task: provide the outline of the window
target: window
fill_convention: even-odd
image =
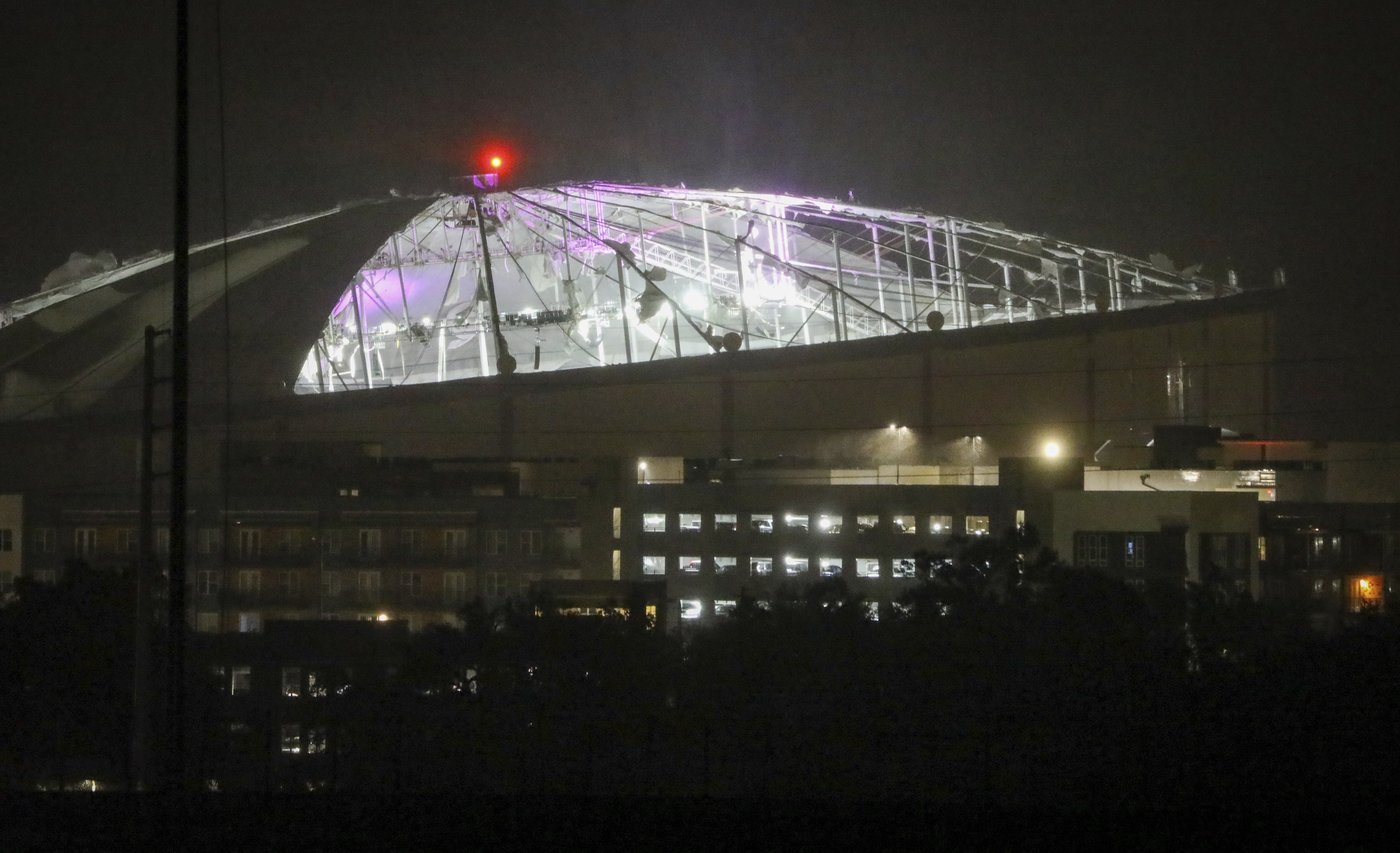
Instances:
[[[899,579],[908,579],[916,577],[917,572],[916,563],[912,558],[901,558],[893,561],[892,570],[892,577]]]
[[[497,572],[488,572],[484,574],[484,595],[488,597],[500,597],[508,594],[508,581],[505,573]]]
[[[36,553],[54,553],[56,545],[56,537],[54,528],[44,527],[33,529],[31,538],[32,546],[32,550]]]
[[[444,602],[448,604],[460,604],[467,602],[468,594],[466,576],[465,572],[446,572],[444,576]]]
[[[261,574],[260,570],[252,569],[254,570],[240,570],[237,574],[237,584],[238,592],[242,595],[257,595],[260,591],[260,586]]]
[[[864,616],[868,621],[879,622],[879,601],[864,600],[862,603],[864,611]]]
[[[1146,568],[1146,536],[1142,534],[1126,534],[1124,538],[1124,568],[1140,570]]]
[[[12,528],[0,528],[0,552],[12,552],[14,549],[14,533]]]
[[[238,533],[238,556],[243,559],[255,558],[260,555],[261,545],[261,530],[239,528]]]
[[[283,667],[281,671],[282,677],[282,696],[286,698],[299,698],[302,694],[302,671],[300,667]]]
[[[196,631],[200,633],[218,633],[220,629],[220,620],[218,612],[201,612],[196,613]]]
[[[644,513],[642,517],[642,528],[643,532],[653,532],[664,533],[666,530],[666,517],[664,513],[653,512],[651,513]]]
[[[408,555],[413,556],[418,556],[422,554],[423,550],[423,537],[422,530],[418,529],[406,529],[401,532],[401,541],[403,552]]]
[[[536,529],[528,529],[519,531],[520,553],[527,556],[538,556],[542,554],[543,548],[543,531]]]
[[[324,597],[334,597],[341,595],[341,576],[339,572],[332,570],[326,570],[321,573],[321,595]]]
[[[299,572],[288,570],[279,573],[278,584],[280,593],[285,596],[290,597],[298,595],[301,589],[301,576]]]
[[[750,517],[750,529],[759,533],[773,533],[773,518],[772,514],[752,514]]]
[[[135,553],[137,550],[137,530],[128,528],[122,528],[115,531],[115,552],[125,554]]]
[[[823,514],[818,516],[817,526],[819,532],[831,535],[836,535],[842,532],[842,519],[841,515]]]
[[[401,573],[401,586],[404,595],[409,598],[418,598],[422,596],[423,590],[423,578],[421,572],[411,571]]]
[[[717,532],[733,532],[737,531],[738,527],[737,515],[733,513],[717,513],[714,517],[714,530]]]
[[[681,532],[700,532],[702,524],[702,516],[698,513],[680,513],[678,528]]]
[[[327,740],[327,728],[324,726],[311,726],[306,729],[305,740],[305,750],[307,754],[320,754],[326,752]]]
[[[302,753],[301,734],[301,723],[283,723],[280,728],[280,749],[283,754],[298,754]]]
[[[941,514],[929,515],[929,525],[928,532],[932,535],[947,535],[953,533],[953,524],[951,515]]]
[[[613,537],[615,540],[621,538],[622,520],[622,509],[619,505],[612,508],[612,517]]]
[[[261,632],[262,625],[261,614],[254,612],[239,612],[239,633],[257,633]]]
[[[485,553],[490,556],[499,556],[504,554],[508,546],[507,531],[502,529],[492,529],[486,531],[485,538]]]
[[[232,666],[230,680],[230,695],[245,695],[251,692],[252,686],[251,666]]]
[[[693,620],[701,618],[703,614],[703,602],[698,599],[682,599],[679,601],[680,609],[680,618],[684,620]]]
[[[77,556],[82,557],[92,556],[96,550],[97,532],[95,528],[83,527],[74,529],[74,551]]]
[[[221,583],[221,572],[212,570],[201,570],[196,573],[196,591],[199,596],[214,596],[219,594]]]
[[[342,546],[341,531],[332,529],[324,531],[321,542],[321,549],[323,554],[329,556],[337,556],[341,554]]]
[[[645,575],[665,575],[665,557],[660,555],[642,556],[642,573]]]
[[[857,577],[872,578],[878,578],[880,575],[880,562],[878,558],[857,558],[856,563],[856,571]]]
[[[862,514],[856,516],[856,529],[858,533],[868,533],[877,530],[879,526],[879,519],[878,515],[870,514]]]
[[[1073,537],[1074,547],[1074,562],[1077,567],[1098,568],[1107,568],[1109,550],[1107,534],[1076,532]]]
[[[891,525],[893,532],[901,534],[913,534],[917,532],[915,517],[911,515],[894,515],[891,520]]]
[[[702,567],[702,559],[698,556],[681,556],[679,559],[680,572],[687,574],[699,574]]]
[[[358,547],[358,556],[362,558],[372,558],[379,557],[382,552],[382,530],[375,528],[359,530]]]
[[[713,558],[714,570],[716,574],[730,574],[735,572],[737,565],[737,558],[730,556],[717,556]]]
[[[357,571],[357,596],[359,601],[369,603],[378,602],[381,590],[381,573],[376,570]]]
[[[468,533],[466,529],[449,529],[443,531],[443,541],[444,555],[450,559],[460,559],[468,556]]]
[[[732,616],[737,606],[737,600],[716,600],[714,603],[714,611],[716,616]]]
[[[968,515],[965,519],[965,533],[970,536],[981,536],[988,535],[990,531],[990,517],[983,515]]]
[[[789,532],[802,533],[807,533],[809,529],[809,524],[808,515],[804,513],[786,513],[784,516],[784,529]]]
[[[772,574],[772,558],[768,557],[750,557],[750,573],[754,576],[767,576]]]
[[[289,555],[300,554],[302,547],[302,532],[300,529],[293,528],[282,531],[281,542],[279,547],[280,553]]]
[[[160,527],[155,529],[155,550],[157,555],[162,556],[168,556],[170,552],[170,530],[166,527]]]
[[[823,557],[819,559],[819,574],[823,577],[841,577],[843,570],[843,562],[841,558],[837,557]]]
[[[787,556],[784,560],[785,569],[787,576],[807,574],[809,567],[809,562],[807,558],[803,557]]]
[[[616,581],[621,580],[622,560],[620,549],[613,549],[611,561],[612,575],[612,579]]]
[[[204,526],[197,529],[196,542],[197,553],[204,555],[214,555],[222,553],[221,530],[217,527]]]
[[[1023,509],[1017,509],[1015,512],[1015,529],[1019,532],[1024,530],[1026,526],[1026,511]]]

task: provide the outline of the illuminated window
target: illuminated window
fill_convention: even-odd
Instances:
[[[891,527],[895,533],[904,534],[913,534],[917,532],[917,529],[915,517],[911,515],[895,515],[891,520]]]
[[[702,521],[701,513],[679,513],[679,528],[680,532],[697,532],[701,531]]]
[[[519,531],[520,551],[523,555],[530,556],[538,556],[542,554],[543,546],[543,532],[538,529],[528,529]]]
[[[736,572],[737,562],[737,558],[730,556],[717,556],[713,558],[714,570],[716,574],[730,574]]]
[[[444,602],[448,604],[458,604],[465,603],[468,598],[468,591],[466,575],[464,572],[446,572],[444,576]]]
[[[821,557],[818,562],[820,576],[825,577],[841,577],[843,569],[843,560],[839,557]]]
[[[818,516],[817,524],[817,528],[819,532],[832,535],[841,534],[843,517],[839,515],[823,514]]]
[[[642,519],[642,528],[643,532],[651,532],[664,533],[666,530],[666,517],[664,513],[644,513]]]
[[[1142,534],[1126,534],[1124,538],[1124,568],[1129,569],[1142,569],[1146,567],[1146,537]]]
[[[732,616],[737,606],[737,600],[716,600],[714,603],[714,611],[716,616]]]
[[[618,540],[621,536],[622,520],[622,508],[616,505],[612,510],[612,516],[613,538]]]
[[[1103,533],[1094,533],[1076,532],[1073,537],[1074,549],[1074,564],[1079,567],[1094,568],[1104,568],[1108,566],[1108,558],[1109,552],[1108,535]]]
[[[666,558],[661,555],[642,556],[642,573],[645,575],[664,575]]]
[[[307,728],[305,738],[305,746],[307,754],[320,754],[326,752],[327,740],[327,729],[323,726],[312,726]]]
[[[968,515],[965,519],[965,531],[968,536],[981,536],[988,535],[990,531],[990,520],[989,516],[981,515]]]
[[[807,558],[803,557],[788,556],[784,559],[785,573],[790,576],[807,574],[809,568],[809,562]]]
[[[772,558],[768,557],[750,557],[750,571],[752,576],[767,576],[772,574]]]
[[[612,580],[621,580],[622,558],[620,549],[613,549],[611,563],[612,573]]]
[[[245,666],[235,666],[231,669],[230,690],[231,695],[245,695],[251,692],[252,686],[251,666],[243,665]]]
[[[929,533],[933,535],[948,535],[954,532],[952,516],[944,514],[929,515]]]
[[[784,516],[784,530],[797,533],[807,533],[809,530],[808,515],[804,513],[786,513]]]
[[[382,552],[382,530],[377,529],[360,529],[359,534],[359,546],[358,555],[362,558],[372,558],[379,557]]]
[[[737,531],[738,527],[737,515],[733,513],[717,513],[714,517],[714,530],[717,532],[732,532]]]
[[[1015,527],[1017,531],[1023,531],[1026,526],[1026,513],[1024,509],[1017,509],[1015,512]]]
[[[916,564],[914,560],[907,558],[902,558],[893,561],[892,570],[892,577],[900,579],[907,579],[916,577]]]
[[[1365,576],[1353,577],[1348,579],[1348,594],[1347,609],[1354,613],[1378,613],[1383,610],[1384,579],[1378,575]]]
[[[74,553],[80,557],[92,556],[96,550],[97,533],[96,528],[84,527],[74,529]]]
[[[696,574],[700,573],[702,566],[702,559],[698,556],[681,556],[679,559],[680,572],[687,574]]]
[[[862,602],[864,611],[865,618],[869,621],[875,622],[879,622],[879,602],[867,600]]]
[[[298,754],[302,753],[301,732],[301,725],[297,723],[283,723],[280,728],[280,749],[283,754]]]
[[[286,698],[300,698],[302,691],[302,672],[300,667],[283,667],[281,672],[282,676],[282,696]]]
[[[868,533],[877,530],[879,526],[879,516],[872,514],[864,514],[856,516],[856,528],[859,533]]]
[[[239,612],[239,633],[257,633],[261,632],[262,626],[262,618],[260,613],[254,612]]]
[[[750,514],[750,529],[759,533],[773,533],[773,518],[772,514]]]
[[[880,575],[880,562],[878,558],[856,558],[856,573],[858,577],[871,578],[878,578]]]
[[[680,609],[680,618],[684,620],[693,620],[701,618],[703,614],[703,602],[698,599],[682,599],[679,601]]]

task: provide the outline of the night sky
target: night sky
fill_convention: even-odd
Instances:
[[[221,176],[227,175],[227,226],[398,190],[431,192],[471,167],[472,152],[485,140],[510,144],[522,182],[604,178],[840,196],[991,221],[1138,255],[1159,251],[1218,276],[1232,263],[1248,285],[1264,285],[1276,264],[1288,266],[1290,285],[1333,287],[1365,277],[1387,292],[1397,284],[1389,249],[1400,231],[1397,213],[1398,12],[1322,3],[1038,3],[1004,0],[959,4],[606,0],[551,2],[241,0],[223,3],[221,59],[213,2],[194,3],[194,238],[207,239],[222,231]],[[73,250],[130,256],[169,245],[174,3],[149,0],[18,0],[5,6],[8,37],[0,59],[4,178],[0,300],[27,294]]]

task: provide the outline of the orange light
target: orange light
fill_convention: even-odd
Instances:
[[[503,165],[503,159],[498,155],[496,156],[492,156],[489,161],[491,168],[498,169]]]

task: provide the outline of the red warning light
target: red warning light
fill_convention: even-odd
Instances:
[[[489,158],[489,164],[492,169],[500,169],[504,162],[502,157],[498,155],[494,155]]]

